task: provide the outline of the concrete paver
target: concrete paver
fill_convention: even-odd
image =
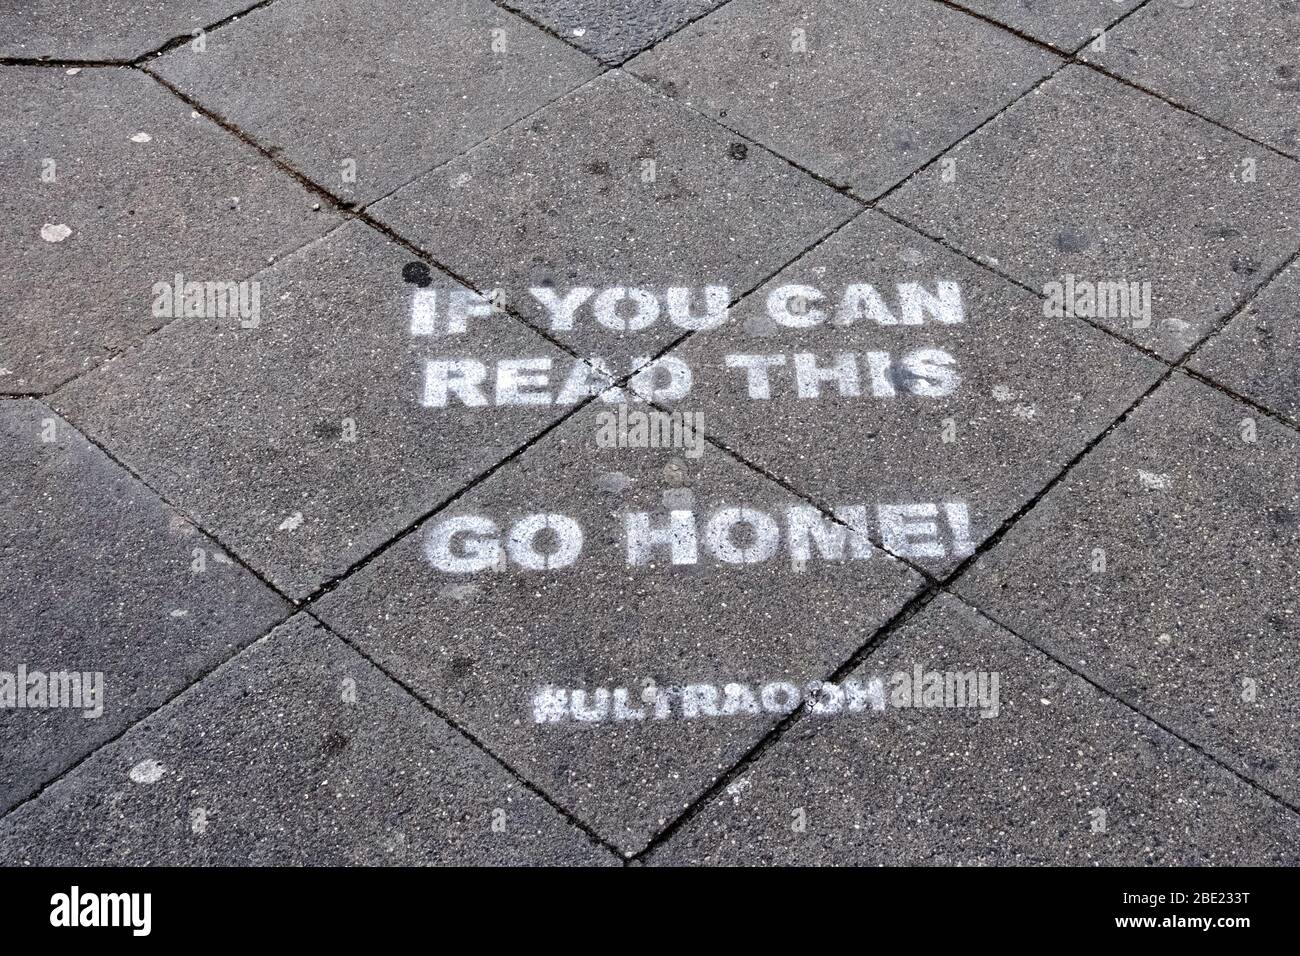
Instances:
[[[1067,68],[950,153],[952,180],[944,182],[942,164],[886,199],[883,207],[1038,290],[1056,282],[1075,292],[1068,306],[1169,359],[1179,358],[1254,292],[1300,245],[1300,211],[1293,199],[1300,186],[1300,166],[1138,91],[1123,86],[1082,66]],[[1088,302],[1085,283],[1104,291]]]
[[[954,0],[958,5],[1069,52],[1096,38],[1101,32],[1138,6],[1141,0],[1073,0],[1069,4],[1048,0]]]
[[[553,32],[608,64],[616,65],[685,24],[720,6],[725,0],[655,0],[654,4],[632,0],[503,0],[503,4],[550,28]]]
[[[1172,0],[1154,0],[1109,33],[1105,48],[1086,51],[1085,58],[1195,111],[1294,156],[1300,154],[1300,66],[1295,52],[1300,48],[1300,8],[1273,0],[1207,0],[1194,4]]]
[[[693,388],[670,407],[698,412],[709,435],[816,500],[830,505],[867,496],[881,501],[929,503],[927,511],[900,514],[900,524],[885,547],[940,574],[953,568],[1043,487],[1155,381],[1164,368],[1077,319],[1047,317],[1034,295],[878,214],[869,211],[786,269],[738,305],[725,326],[698,332],[670,354],[693,369]]]
[[[25,0],[5,10],[4,30],[0,35],[0,56],[24,59],[129,61],[158,49],[178,38],[193,39],[196,31],[238,14],[255,4],[257,0],[98,0],[90,5],[61,0]]]
[[[564,414],[565,407],[484,403],[456,416],[432,405],[430,362],[453,362],[469,354],[489,362],[565,355],[517,320],[502,313],[476,321],[465,337],[411,332],[417,290],[443,293],[437,314],[444,317],[456,293],[468,307],[486,308],[450,279],[439,288],[408,251],[361,223],[352,223],[257,276],[262,306],[256,326],[248,327],[239,318],[201,317],[176,322],[131,353],[56,394],[54,403],[151,482],[170,501],[191,513],[292,598],[301,599],[360,560]]]
[[[920,588],[920,577],[866,544],[865,538],[824,520],[793,495],[713,448],[688,456],[685,449],[603,447],[604,414],[618,414],[615,403],[586,408],[314,605],[323,619],[627,853],[635,852],[778,721],[811,681],[824,680]],[[875,498],[864,498],[854,523],[865,530],[879,522]],[[800,535],[793,527],[819,528],[823,541]]]
[[[367,204],[504,128],[597,73],[595,61],[486,0],[434,0],[421,6],[420,29],[412,29],[412,6],[402,0],[281,0],[210,35],[202,52],[187,44],[148,65],[150,69],[269,148],[321,186],[347,201]]]
[[[7,865],[399,865],[610,864],[616,859],[350,649],[300,615],[187,692],[181,699],[107,746],[43,794],[0,822],[0,861]]]
[[[1192,367],[1275,412],[1300,422],[1300,367],[1295,358],[1300,349],[1300,264],[1293,264],[1272,283],[1215,338],[1189,362]]]
[[[844,4],[826,0],[736,0],[629,63],[627,68],[667,94],[738,130],[839,185],[850,186],[863,198],[872,198],[907,176],[1024,92],[1060,62],[1057,57],[1006,32],[937,3],[894,4]]]
[[[270,628],[288,612],[288,605],[232,560],[227,553],[43,405],[33,400],[0,401],[0,429],[5,451],[0,460],[0,572],[0,742],[5,771],[0,778],[0,813],[4,812]]]
[[[657,353],[685,331],[663,314],[620,331],[594,319],[594,299],[564,328],[525,290],[547,286],[563,300],[575,289],[640,288],[662,296],[670,286],[698,289],[716,283],[737,297],[857,211],[857,205],[773,156],[661,97],[616,71],[565,97],[501,136],[421,178],[373,208],[374,215],[481,289],[499,288],[524,317],[583,354],[615,359]]]
[[[651,858],[661,864],[883,865],[1294,865],[1300,857],[1300,825],[1292,813],[954,599],[943,597],[931,604],[861,666],[861,679],[880,678],[892,705],[864,720],[807,715],[756,764],[749,767]],[[932,678],[981,672],[998,675],[998,715],[986,717],[982,708],[941,706],[942,692],[932,695],[935,706],[917,706],[910,692],[919,666],[925,688]]]
[[[337,215],[321,207],[320,199],[147,77],[126,69],[62,69],[13,67],[0,70],[0,156],[7,174],[0,208],[9,221],[0,243],[9,281],[0,284],[0,310],[7,324],[0,346],[0,393],[44,393],[137,341],[173,318],[170,300],[157,294],[159,284],[173,284],[178,273],[190,281],[235,283],[339,223]]]
[[[1126,700],[1293,802],[1300,793],[1300,752],[1295,743],[1300,714],[1292,688],[1300,673],[1295,637],[1300,614],[1300,435],[1186,376],[1177,375],[1155,393],[958,582],[960,592],[1015,630],[1050,648]]]

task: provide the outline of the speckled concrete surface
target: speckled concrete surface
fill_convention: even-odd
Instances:
[[[1289,0],[880,0],[866,5],[800,0],[441,0],[68,3],[44,0],[0,10],[0,493],[0,865],[81,864],[837,864],[1294,865],[1300,862],[1300,536],[1300,155],[1295,138],[1297,5]]]

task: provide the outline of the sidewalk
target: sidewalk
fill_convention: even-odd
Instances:
[[[1300,12],[1274,0],[959,0],[426,0],[192,0],[83,6],[43,0],[0,13],[0,154],[6,171],[0,297],[0,524],[0,864],[847,863],[1300,864],[1300,76]]]

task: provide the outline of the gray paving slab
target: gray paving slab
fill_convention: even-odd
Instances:
[[[186,318],[159,332],[144,345],[56,394],[56,405],[135,469],[176,506],[186,510],[289,595],[298,600],[358,561],[564,414],[565,405],[498,405],[510,383],[496,378],[497,360],[545,357],[564,369],[566,355],[507,314],[480,316],[461,334],[412,334],[412,316],[418,292],[433,292],[444,320],[458,285],[433,279],[408,251],[360,222],[351,223],[257,276],[262,304],[258,325],[246,329],[238,318]],[[463,406],[454,391],[435,397],[428,363],[437,362],[446,378],[462,357],[484,362],[485,390],[482,406]]]
[[[692,20],[702,16],[721,5],[727,0],[657,0],[648,4],[637,0],[502,0],[504,6],[520,12],[608,64],[618,64]]]
[[[877,542],[939,574],[952,570],[1157,380],[1164,367],[1077,319],[1047,317],[1037,297],[880,214],[868,211],[735,306],[726,325],[698,332],[670,353],[693,370],[693,388],[684,397],[664,404],[700,412],[706,432],[747,459],[818,501],[830,504],[866,497],[898,503],[925,503],[917,513],[901,512],[892,540]]]
[[[248,643],[261,636],[288,612],[288,607],[220,548],[45,406],[33,400],[0,401],[0,434],[5,452],[0,461],[0,631],[0,814],[13,806]]]
[[[1268,286],[1229,325],[1190,360],[1190,366],[1266,407],[1300,422],[1300,366],[1295,357],[1300,351],[1300,264],[1293,264]]]
[[[627,68],[672,97],[741,132],[829,180],[870,199],[897,183],[1021,94],[1060,62],[1053,54],[997,28],[937,3],[846,4],[825,0],[736,0],[632,61]]]
[[[301,614],[99,752],[40,796],[0,821],[0,861],[7,865],[402,865],[613,864],[618,859],[336,638]]]
[[[1057,653],[1133,704],[1293,802],[1300,793],[1300,749],[1296,744],[1300,713],[1292,688],[1300,675],[1296,638],[1300,609],[1300,442],[1296,433],[1180,373],[1159,389],[958,582],[960,591],[1005,624]]]
[[[493,141],[434,171],[375,206],[372,213],[479,288],[502,288],[509,304],[581,353],[621,360],[658,351],[684,332],[663,310],[644,327],[637,321],[621,332],[594,320],[595,298],[582,306],[570,329],[559,326],[527,290],[547,286],[557,298],[579,289],[640,288],[663,298],[668,287],[724,286],[737,298],[858,210],[856,204],[758,147],[747,145],[711,122],[649,91],[617,70],[588,84]]]
[[[496,133],[596,74],[599,66],[590,58],[487,0],[433,0],[420,6],[420,19],[413,21],[411,5],[403,0],[281,0],[211,35],[202,53],[186,44],[148,66],[336,195],[351,202],[368,203]]]
[[[941,596],[863,662],[860,679],[879,678],[890,705],[864,717],[806,714],[769,752],[737,778],[651,858],[660,864],[923,865],[1293,865],[1300,861],[1300,817],[960,603]],[[998,675],[997,716],[983,717],[984,708],[895,706],[895,696],[920,666],[924,675],[985,673]]]
[[[1083,66],[1071,66],[950,152],[930,174],[915,179],[884,201],[884,207],[1039,290],[1055,282],[1073,291],[1070,308],[1171,359],[1178,358],[1226,317],[1300,246],[1300,207],[1293,201],[1300,187],[1300,166]],[[1090,303],[1083,294],[1084,282],[1115,291]],[[1127,302],[1117,294],[1135,286],[1139,294]]]
[[[997,21],[1065,51],[1072,51],[1097,38],[1102,31],[1138,6],[1141,0],[1071,0],[1067,4],[1056,0],[956,0],[957,5]]]
[[[0,57],[63,60],[132,60],[160,48],[176,38],[192,38],[195,32],[253,6],[257,0],[98,0],[93,4],[74,3],[69,0],[23,0],[0,9]]]
[[[1088,49],[1085,58],[1214,120],[1295,156],[1300,153],[1300,10],[1286,0],[1202,0],[1197,4],[1181,0],[1155,0],[1110,32],[1104,50]]]
[[[1294,70],[1299,6],[1290,0],[655,0],[176,0],[106,0],[90,8],[33,0],[0,19],[0,446],[0,658],[0,864],[609,864],[651,848],[650,863],[1300,864],[1296,624],[1300,592],[1300,347],[1300,154]],[[1001,680],[996,717],[975,707],[899,708],[874,675],[958,667]],[[380,219],[346,219],[284,165]],[[984,543],[951,595],[917,601]],[[736,763],[797,708],[801,716],[751,763]],[[823,682],[865,648],[872,651],[849,678]]]
[[[236,282],[338,223],[338,216],[320,207],[318,198],[212,122],[198,116],[153,80],[133,70],[6,67],[0,73],[0,161],[4,186],[0,210],[8,221],[0,242],[0,310],[7,327],[0,341],[0,393],[42,393],[89,368],[171,320],[154,289],[182,274],[191,280]]]
[[[799,701],[809,682],[826,678],[920,588],[921,577],[867,544],[864,530],[879,520],[874,499],[868,498],[841,537],[796,497],[715,449],[606,447],[604,414],[618,414],[618,404],[601,401],[586,408],[315,604],[317,614],[626,853],[636,852]],[[816,526],[827,534],[820,544],[793,529]]]

